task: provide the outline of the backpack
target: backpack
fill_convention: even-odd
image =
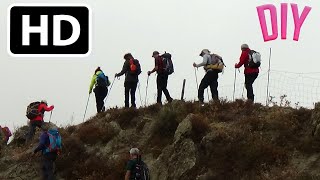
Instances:
[[[8,127],[3,127],[2,130],[6,137],[8,137],[8,138],[12,136],[12,134]]]
[[[129,60],[130,66],[130,72],[132,73],[136,73],[137,69],[137,66],[135,64],[133,59],[131,59]]]
[[[110,83],[108,76],[104,75],[104,73],[102,72],[98,74],[97,77],[96,81],[97,85],[98,86],[103,87],[107,87],[111,84]]]
[[[217,70],[219,74],[220,73],[223,72],[224,67],[226,67],[223,61],[222,57],[216,54],[210,54],[211,58],[211,63],[207,63],[206,68],[206,69],[210,69]]]
[[[253,50],[250,50],[249,54],[249,58],[248,67],[253,68],[259,68],[261,64],[261,55],[260,53]]]
[[[171,57],[173,56],[169,53],[165,52],[161,57],[162,57],[163,67],[164,72],[168,75],[170,75],[174,72],[174,68]]]
[[[26,117],[31,120],[35,118],[39,115],[40,115],[41,112],[38,111],[38,108],[41,103],[39,102],[33,102],[31,103],[27,106]]]
[[[130,179],[139,180],[150,180],[150,175],[149,170],[146,164],[141,160],[141,156],[138,156],[137,164],[135,165],[135,169],[133,174],[133,178]]]
[[[51,152],[55,152],[59,154],[61,150],[62,146],[62,142],[61,137],[57,129],[50,129],[49,131],[48,129],[47,135],[48,133],[50,143],[49,144],[44,151],[44,154]]]

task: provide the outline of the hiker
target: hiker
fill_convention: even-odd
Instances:
[[[108,93],[108,87],[110,84],[109,78],[103,72],[99,66],[95,71],[90,84],[89,91],[89,96],[92,92],[92,90],[94,91],[96,100],[96,104],[97,112],[98,113],[105,111],[104,100],[106,97]],[[95,86],[94,89],[93,88],[93,86]]]
[[[8,142],[10,137],[12,136],[12,134],[9,128],[7,127],[1,127],[0,125],[0,144],[7,145]],[[1,137],[1,133],[2,135],[4,137]]]
[[[249,67],[249,63],[250,55],[251,50],[247,44],[242,44],[241,47],[241,51],[242,51],[239,62],[235,64],[235,68],[240,68],[243,64],[244,66],[245,81],[245,85],[247,92],[247,97],[249,102],[254,102],[253,84],[255,80],[258,76],[259,72],[259,68],[257,67]]]
[[[154,51],[152,55],[152,56],[155,60],[155,66],[152,71],[148,71],[148,75],[149,77],[152,73],[157,72],[157,77],[156,81],[157,85],[157,104],[162,104],[162,92],[163,92],[168,102],[171,103],[173,100],[173,98],[171,97],[167,88],[168,80],[168,74],[165,70],[165,67],[166,65],[163,58],[158,51]]]
[[[200,52],[199,57],[200,55],[203,59],[203,62],[199,64],[193,63],[193,67],[198,67],[196,68],[203,66],[206,73],[201,82],[199,86],[198,93],[198,98],[202,106],[204,103],[204,90],[210,86],[212,97],[213,100],[218,100],[218,74],[220,71],[216,69],[209,68],[206,66],[213,64],[215,64],[214,63],[211,57],[210,52],[208,49],[204,49]]]
[[[38,146],[34,149],[33,153],[35,154],[40,151],[42,151],[42,162],[41,164],[42,176],[44,180],[53,180],[54,178],[54,164],[57,157],[60,153],[61,149],[61,137],[56,126],[49,124],[51,123],[46,123],[43,127],[43,132],[40,137],[40,141]]]
[[[44,122],[44,112],[46,111],[48,112],[53,110],[54,109],[54,105],[51,105],[49,108],[47,105],[47,101],[43,100],[41,100],[43,101],[30,103],[27,109],[27,116],[29,120],[30,118],[29,127],[29,132],[27,133],[26,142],[29,142],[33,137],[35,133],[36,127],[41,128],[42,130],[42,126]]]
[[[135,179],[144,180],[150,180],[150,177],[149,170],[146,164],[141,160],[141,156],[140,152],[138,148],[133,148],[129,150],[130,155],[130,159],[127,164],[126,169],[125,180],[137,180]]]
[[[124,59],[125,61],[122,68],[121,72],[115,74],[115,77],[119,77],[125,74],[125,79],[124,83],[125,91],[125,107],[128,108],[129,106],[129,94],[130,92],[131,100],[131,106],[132,108],[136,108],[135,98],[135,94],[138,82],[139,81],[138,76],[140,75],[141,71],[141,67],[139,61],[133,57],[131,53],[128,53],[124,55]]]

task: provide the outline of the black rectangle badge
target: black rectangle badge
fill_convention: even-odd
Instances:
[[[8,51],[10,55],[21,57],[32,57],[36,56],[47,57],[87,56],[91,50],[91,14],[90,9],[87,5],[71,4],[41,4],[27,3],[25,4],[14,4],[9,7],[8,12]]]

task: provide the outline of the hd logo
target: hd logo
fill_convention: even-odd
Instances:
[[[8,9],[8,36],[8,51],[10,55],[17,57],[34,57],[38,56],[43,57],[78,57],[89,55],[91,50],[91,14],[90,9],[87,5],[71,4],[31,4],[28,3],[24,4],[13,4]]]

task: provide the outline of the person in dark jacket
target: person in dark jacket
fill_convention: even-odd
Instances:
[[[253,84],[256,79],[258,76],[259,72],[259,68],[254,68],[248,67],[249,61],[250,56],[249,58],[250,49],[248,45],[246,44],[242,44],[241,47],[241,51],[242,51],[239,62],[235,64],[235,68],[240,68],[243,64],[244,66],[245,81],[245,85],[247,92],[247,97],[249,101],[254,102]]]
[[[44,112],[47,111],[52,111],[54,109],[54,105],[51,105],[49,108],[47,105],[47,101],[43,100],[40,103],[39,107],[38,105],[38,112],[39,114],[34,118],[30,120],[29,125],[29,132],[27,133],[26,142],[29,142],[33,137],[35,133],[36,127],[41,128],[44,122],[43,117],[44,119]]]
[[[108,87],[110,84],[110,82],[103,72],[99,66],[95,71],[95,72],[92,78],[89,89],[89,96],[92,92],[92,90],[94,91],[96,99],[96,103],[97,113],[99,113],[105,111],[104,100],[106,97],[108,93]],[[94,90],[93,88],[94,86]]]
[[[158,104],[162,104],[162,92],[163,92],[168,102],[171,103],[173,100],[173,98],[171,97],[169,92],[167,88],[168,80],[168,74],[165,73],[163,59],[158,51],[154,51],[152,55],[152,56],[155,60],[155,66],[153,70],[147,72],[149,77],[152,73],[157,72],[157,81],[156,79],[157,87],[157,102]]]
[[[203,62],[199,64],[193,63],[193,67],[201,67],[203,66],[206,73],[202,80],[199,86],[198,93],[198,98],[200,102],[201,105],[205,104],[204,103],[204,91],[209,85],[210,87],[210,88],[213,100],[218,100],[218,74],[219,72],[217,70],[208,68],[205,66],[212,64],[212,60],[211,58],[210,51],[207,49],[203,49],[200,54],[199,57],[200,55],[203,59]]]
[[[121,72],[115,74],[115,77],[119,77],[125,74],[125,79],[124,83],[125,91],[125,107],[128,108],[129,106],[129,93],[131,97],[131,107],[136,108],[135,98],[135,94],[138,82],[139,81],[138,76],[140,75],[141,71],[141,67],[139,61],[133,57],[131,53],[128,53],[124,55],[125,62],[124,63]]]
[[[42,178],[45,180],[53,180],[55,179],[54,174],[54,164],[58,154],[58,152],[47,152],[47,150],[50,144],[50,141],[48,133],[49,128],[51,130],[57,131],[57,127],[48,123],[47,122],[44,126],[43,124],[43,132],[40,137],[40,141],[38,146],[34,149],[33,153],[35,154],[39,152],[40,151],[42,151],[42,162],[41,166],[42,174]]]

